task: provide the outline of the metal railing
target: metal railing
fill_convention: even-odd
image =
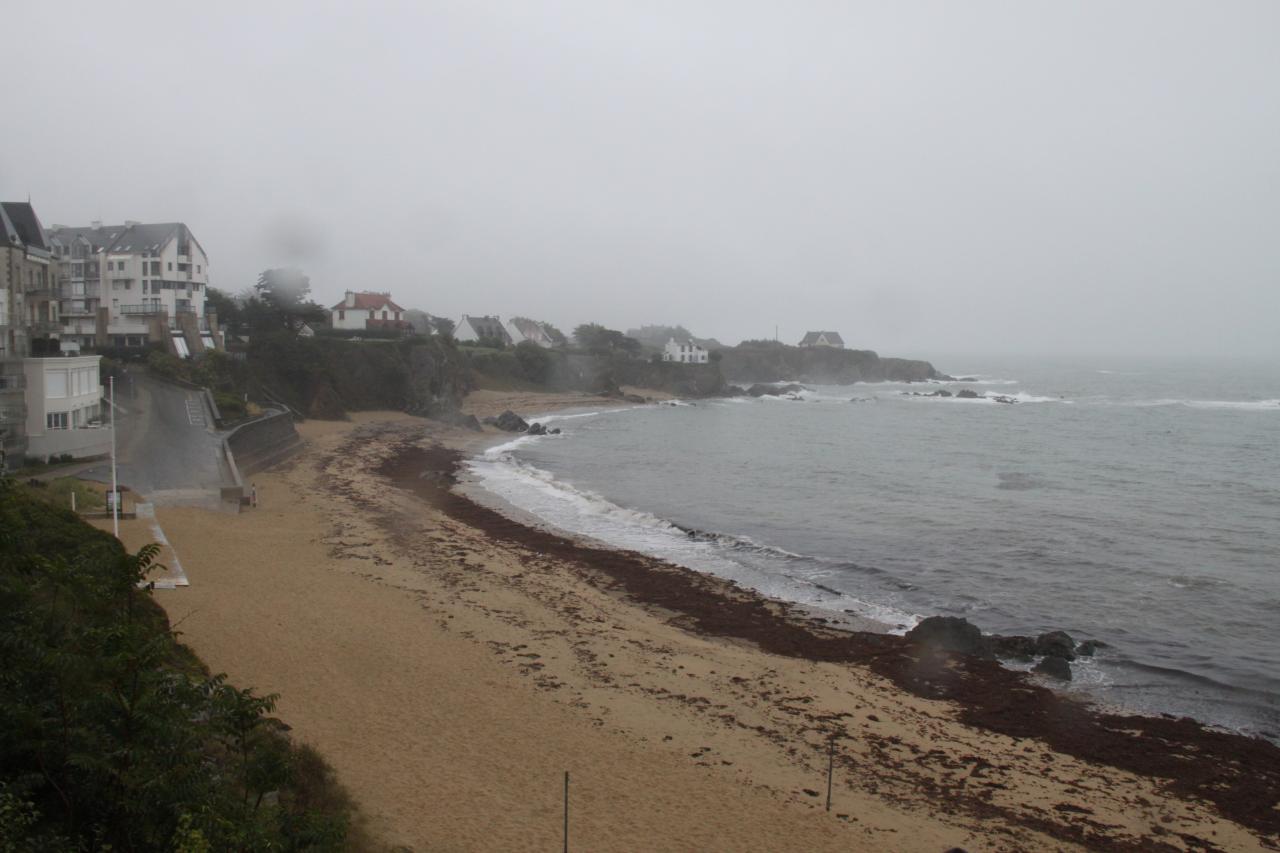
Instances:
[[[119,306],[119,313],[125,315],[153,315],[158,314],[164,311],[164,306],[161,304],[136,304],[132,305],[123,305]]]

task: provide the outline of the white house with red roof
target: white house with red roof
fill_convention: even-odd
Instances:
[[[331,326],[335,329],[353,330],[384,329],[410,330],[411,326],[404,316],[404,309],[392,300],[389,293],[363,292],[355,292],[347,290],[343,301],[334,306],[330,310]]]

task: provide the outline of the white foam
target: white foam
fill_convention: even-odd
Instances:
[[[1008,405],[997,401],[996,396],[1012,399],[1018,403],[1071,403],[1072,401],[1057,397],[1034,395],[1024,391],[1011,392],[973,398],[953,396],[953,397],[916,396],[908,392],[899,392],[905,397],[912,400],[952,403],[983,404]]]
[[[1208,409],[1250,411],[1265,411],[1280,412],[1280,399],[1274,399],[1246,401],[1198,400],[1164,398],[1146,401],[1138,401],[1132,404],[1141,407],[1181,406],[1196,409]]]
[[[593,492],[556,479],[551,473],[523,461],[510,452],[532,437],[524,437],[491,449],[467,462],[467,470],[476,484],[549,526],[614,547],[637,551],[684,567],[722,577],[767,596],[839,613],[846,612],[904,630],[917,623],[920,617],[846,594],[822,589],[804,579],[781,571],[787,559],[808,559],[743,538],[709,535],[692,536],[686,531],[651,513],[622,507]],[[733,558],[734,549],[744,547],[763,553],[770,564],[777,563],[777,570],[756,568]]]

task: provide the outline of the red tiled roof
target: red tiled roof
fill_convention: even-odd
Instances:
[[[354,294],[354,306],[347,306],[345,300],[333,306],[330,310],[338,310],[346,308],[361,309],[385,309],[397,311],[405,311],[400,306],[393,302],[389,296],[384,294],[368,292],[359,292]]]

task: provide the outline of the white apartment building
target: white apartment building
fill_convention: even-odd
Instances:
[[[677,341],[673,336],[665,346],[662,357],[663,361],[683,363],[707,363],[709,359],[709,353],[707,349],[695,343],[691,340]]]
[[[221,335],[206,315],[205,302],[208,279],[208,257],[184,223],[147,224],[129,221],[119,226],[105,226],[98,221],[87,227],[54,226],[48,230],[48,241],[58,263],[58,294],[61,304],[62,340],[85,347],[142,347],[150,341],[160,342],[172,353],[183,357],[221,347]]]
[[[105,454],[110,451],[111,433],[104,424],[103,391],[100,381],[100,356],[52,356],[23,359],[26,388],[27,416],[26,421],[27,457],[45,460],[62,454],[83,457]]]

